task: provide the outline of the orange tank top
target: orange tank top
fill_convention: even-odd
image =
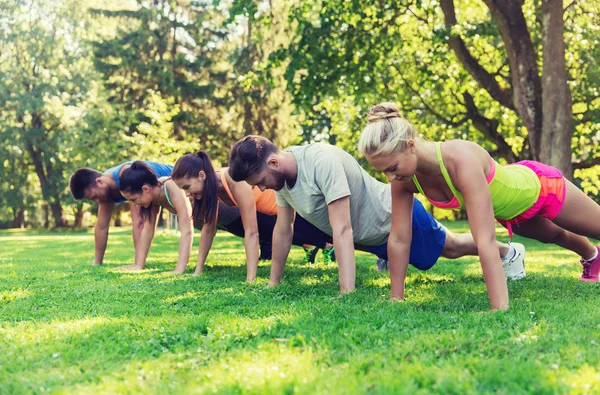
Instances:
[[[277,215],[277,208],[275,191],[270,189],[265,190],[264,192],[255,186],[251,188],[254,196],[257,212],[269,215]],[[238,206],[236,200],[233,195],[227,182],[225,173],[226,172],[219,170],[221,181],[228,195],[237,208]]]

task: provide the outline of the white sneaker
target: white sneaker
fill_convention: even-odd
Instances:
[[[525,253],[525,248],[523,244],[519,243],[514,243],[510,242],[509,245],[515,249],[516,253],[511,259],[502,259],[503,266],[506,278],[512,280],[517,280],[526,277],[526,272],[524,267]]]

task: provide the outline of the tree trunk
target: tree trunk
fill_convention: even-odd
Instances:
[[[509,61],[513,92],[513,99],[516,110],[528,131],[528,135],[531,157],[535,160],[540,160],[540,155],[543,113],[542,108],[542,86],[538,71],[536,54],[522,9],[523,0],[484,0],[500,30]]]
[[[168,213],[169,212],[165,210],[161,210],[158,215],[159,215],[158,219],[158,223],[157,226],[160,227],[165,227],[165,219],[163,214],[166,212]]]
[[[77,208],[75,215],[74,227],[77,228],[81,228],[83,225],[83,221],[84,213],[82,205],[78,205]]]
[[[48,204],[44,204],[43,209],[44,227],[46,229],[50,228],[49,227],[49,209]]]
[[[564,27],[564,13],[562,0],[544,0],[541,7],[542,19],[543,65],[542,87],[543,91],[542,102],[543,116],[540,161],[558,168],[564,176],[572,180],[573,176],[573,170],[571,154],[571,149],[573,129],[571,92],[567,82],[568,76],[565,60]]]
[[[54,219],[55,227],[63,227],[67,226],[67,223],[63,215],[63,211],[61,203],[57,200],[54,201],[49,203],[50,208]]]
[[[29,140],[26,144],[26,148],[32,160],[37,175],[39,179],[43,195],[45,200],[48,201],[54,218],[55,227],[63,227],[67,225],[64,218],[62,206],[59,199],[55,194],[53,197],[49,190],[49,186],[48,177],[45,171],[41,154],[33,145]]]
[[[24,228],[25,216],[25,212],[24,208],[20,208],[16,209],[13,209],[13,215],[12,228],[19,228],[23,229]]]

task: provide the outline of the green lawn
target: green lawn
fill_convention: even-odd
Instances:
[[[600,285],[579,282],[580,268],[575,254],[527,240],[527,279],[509,283],[511,310],[488,314],[489,302],[477,259],[442,260],[428,273],[410,269],[407,284],[407,302],[389,303],[389,275],[377,272],[374,256],[358,253],[357,292],[338,299],[337,266],[301,265],[301,249],[294,249],[280,288],[266,289],[269,265],[261,262],[257,284],[245,284],[242,240],[219,234],[202,278],[164,274],[175,267],[178,237],[157,235],[145,271],[141,273],[118,272],[116,266],[133,263],[129,229],[112,229],[104,266],[92,267],[93,237],[91,232],[0,231],[0,393],[202,393],[464,393],[487,392],[512,393],[600,393]],[[454,230],[465,230],[465,223],[450,225]]]

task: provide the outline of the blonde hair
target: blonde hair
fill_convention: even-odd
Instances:
[[[394,103],[390,102],[383,102],[372,107],[367,116],[368,123],[361,134],[358,144],[358,149],[361,154],[370,156],[385,155],[403,151],[406,145],[407,140],[416,138],[416,132],[414,126],[401,116],[398,106]]]

